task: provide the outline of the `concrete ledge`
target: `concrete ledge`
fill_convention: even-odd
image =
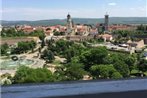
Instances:
[[[100,81],[96,80],[92,81],[87,81],[69,82],[58,83],[44,84],[32,84],[18,85],[6,86],[2,86],[2,98],[147,98],[147,78],[142,78],[144,79],[131,79],[113,80],[106,81],[104,80]]]

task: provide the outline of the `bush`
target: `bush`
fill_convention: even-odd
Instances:
[[[130,73],[129,68],[127,64],[125,64],[125,62],[119,60],[115,63],[114,64],[114,68],[124,77],[128,77]]]
[[[35,47],[36,47],[36,43],[32,40],[33,41],[29,41],[23,42],[25,41],[18,42],[18,46],[17,47],[12,49],[11,53],[13,54],[17,54],[24,53],[25,51],[25,54],[28,50],[32,50],[32,53]]]
[[[78,80],[83,79],[83,77],[86,73],[87,74],[85,70],[83,69],[83,65],[78,63],[68,63],[68,64],[59,68],[59,66],[57,69],[55,73],[57,81],[63,81]]]
[[[14,83],[35,83],[46,82],[50,82],[54,81],[54,77],[52,73],[51,74],[51,70],[50,72],[49,70],[45,68],[41,68],[33,69],[25,66],[21,66],[21,68],[20,66],[18,70],[17,70],[15,75],[13,79],[14,81]]]
[[[119,79],[123,77],[119,72],[114,72],[113,74],[112,72],[111,78],[114,79]]]
[[[92,66],[90,71],[94,78],[96,79],[101,78],[105,79],[108,78],[113,78],[111,79],[117,78],[121,78],[121,76],[116,76],[116,74],[122,75],[112,66],[114,65],[95,65],[93,66]]]
[[[53,62],[54,58],[55,60],[54,53],[52,51],[48,50],[44,50],[41,56],[41,58],[45,59],[47,62]]]
[[[7,51],[9,48],[8,44],[6,43],[2,45],[1,44],[0,50],[1,48],[1,55],[4,56],[2,55],[7,55]]]

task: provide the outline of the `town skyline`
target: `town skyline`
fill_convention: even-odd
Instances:
[[[107,11],[111,17],[146,17],[147,15],[146,4],[146,0],[128,0],[130,1],[124,0],[102,0],[104,1],[98,0],[93,0],[92,2],[89,0],[84,0],[84,2],[83,4],[83,0],[78,0],[71,1],[63,0],[61,1],[57,0],[51,1],[53,0],[47,0],[44,2],[40,1],[42,0],[35,1],[37,0],[30,0],[32,1],[27,0],[23,0],[20,2],[17,0],[10,1],[6,0],[2,0],[2,10],[0,11],[2,15],[2,20],[30,20],[34,21],[33,20],[60,19],[65,19],[67,14],[70,13],[73,19],[74,18],[103,18]]]

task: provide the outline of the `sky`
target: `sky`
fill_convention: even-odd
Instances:
[[[72,17],[77,18],[103,18],[106,13],[107,12],[110,16],[111,17],[147,17],[147,0],[2,0],[0,4],[2,5],[2,9],[0,11],[2,20],[35,20],[54,19],[65,19],[68,13],[70,13]]]

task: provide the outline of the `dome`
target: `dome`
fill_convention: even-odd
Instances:
[[[67,17],[71,17],[69,13],[67,16]]]

